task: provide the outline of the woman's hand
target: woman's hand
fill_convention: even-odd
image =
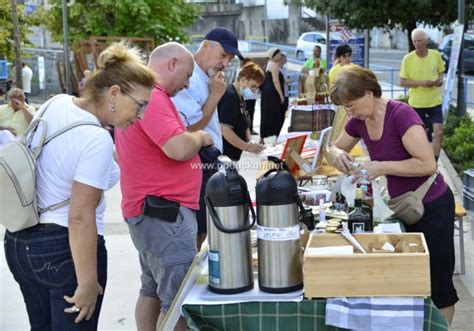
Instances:
[[[340,149],[333,145],[330,150],[330,153],[333,165],[334,166],[340,171],[346,174],[350,173],[350,172],[352,168],[351,164],[353,161],[353,157],[348,153],[341,149]]]
[[[285,100],[284,95],[279,94],[281,95],[280,96],[281,104],[283,104]]]
[[[252,142],[254,141],[249,141],[247,144],[246,151],[255,154],[257,154],[261,152],[265,149],[265,145],[264,144],[256,143]]]
[[[5,129],[9,131],[14,135],[16,136],[16,130],[12,127],[6,127]]]
[[[75,323],[80,323],[84,318],[89,321],[95,310],[98,295],[103,295],[103,288],[96,282],[89,285],[80,285],[77,287],[73,297],[65,296],[64,295],[64,299],[69,303],[74,305],[65,309],[65,313],[76,313],[78,314],[75,320]]]
[[[384,175],[383,171],[382,173],[381,162],[375,161],[368,161],[363,164],[361,168],[358,169],[359,174],[361,169],[366,169],[367,171],[367,176],[368,180],[373,180]]]

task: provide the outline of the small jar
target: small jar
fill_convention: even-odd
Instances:
[[[328,187],[330,190],[334,190],[333,189],[338,178],[338,176],[332,176],[327,179],[328,183]]]
[[[312,180],[313,186],[326,186],[328,185],[328,181],[327,176],[323,175],[316,175],[312,177]]]

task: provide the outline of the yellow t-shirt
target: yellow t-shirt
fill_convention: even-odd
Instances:
[[[346,64],[348,65],[341,66],[341,64],[339,63],[331,68],[329,72],[329,81],[331,86],[335,81],[337,77],[338,74],[343,70],[348,69],[346,68],[356,67],[357,65],[352,63]]]
[[[9,127],[14,129],[17,136],[22,135],[25,131],[29,124],[25,117],[25,116],[22,110],[14,111],[13,109],[9,104],[0,106],[0,127]],[[36,109],[32,106],[28,106],[28,111],[33,115]]]
[[[436,50],[429,49],[426,57],[422,58],[416,55],[416,51],[412,51],[403,58],[400,73],[401,78],[412,80],[427,80],[434,81],[438,78],[439,74],[443,73],[445,69],[440,53]],[[436,106],[442,104],[442,95],[440,87],[432,86],[434,87],[419,87],[409,88],[409,104],[415,108],[427,108]]]

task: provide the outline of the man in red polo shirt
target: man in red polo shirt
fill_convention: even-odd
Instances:
[[[155,330],[160,324],[179,288],[189,268],[196,253],[195,241],[197,230],[195,210],[199,209],[199,195],[202,177],[198,152],[201,147],[213,144],[212,137],[204,131],[188,132],[171,100],[172,96],[182,89],[188,87],[194,64],[192,54],[179,43],[166,43],[156,48],[152,53],[148,65],[157,74],[157,83],[151,95],[148,107],[142,120],[129,127],[127,131],[116,131],[116,145],[121,172],[122,212],[128,225],[133,242],[139,253],[140,263],[142,271],[140,292],[136,307],[135,316],[138,330]],[[177,325],[178,330],[186,329],[186,323],[182,318]]]

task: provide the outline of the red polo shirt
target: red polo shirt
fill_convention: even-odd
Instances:
[[[200,159],[198,155],[187,161],[178,161],[168,158],[161,148],[166,144],[170,138],[184,133],[186,129],[167,91],[156,85],[152,92],[149,105],[142,120],[135,123],[126,130],[115,130],[115,142],[121,174],[120,182],[122,194],[122,211],[124,218],[135,217],[143,213],[143,203],[146,195],[160,196],[178,202],[184,206],[195,210],[199,209],[199,196],[202,177],[202,171],[200,167]]]

